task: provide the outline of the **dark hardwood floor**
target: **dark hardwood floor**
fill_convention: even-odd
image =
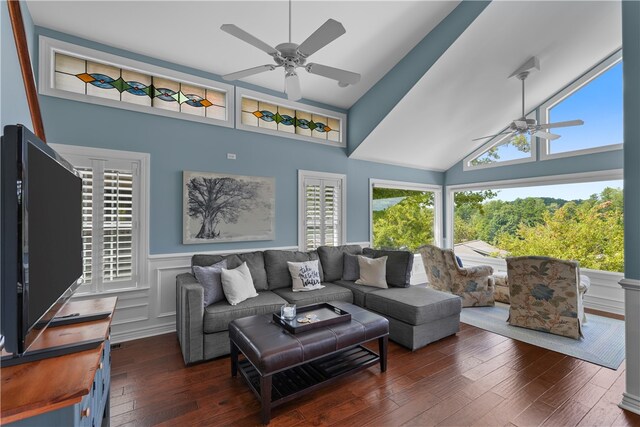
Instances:
[[[334,386],[317,391],[273,410],[271,426],[333,425],[348,426],[434,426],[536,426],[640,426],[640,416],[621,410],[617,405],[624,389],[624,364],[615,371],[463,324],[459,333],[414,352],[390,342],[388,371],[382,375],[377,366],[342,380]],[[175,333],[155,337],[124,343],[112,353],[111,421],[113,427],[121,426],[260,425],[259,404],[241,377],[231,379],[229,356],[190,367],[184,367]]]

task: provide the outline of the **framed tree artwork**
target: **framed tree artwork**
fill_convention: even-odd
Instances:
[[[275,178],[232,175],[226,174],[183,171],[183,243],[188,244],[242,241],[274,240],[275,236]]]

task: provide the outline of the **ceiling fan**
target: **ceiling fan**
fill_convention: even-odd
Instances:
[[[276,64],[266,64],[221,76],[226,80],[236,80],[253,75],[283,67],[285,71],[285,92],[289,100],[298,100],[302,97],[299,79],[295,68],[305,68],[307,72],[329,78],[337,81],[340,87],[356,84],[360,79],[360,74],[316,63],[305,63],[309,56],[327,45],[345,33],[345,29],[341,23],[333,19],[329,19],[299,45],[291,42],[291,1],[289,1],[289,42],[279,44],[275,48],[233,24],[223,24],[220,29],[254,46],[270,55]]]
[[[532,57],[508,78],[515,77],[522,81],[522,116],[510,123],[505,131],[500,133],[473,139],[473,141],[504,135],[510,135],[505,140],[517,135],[529,134],[529,135],[550,140],[560,139],[560,135],[550,133],[545,130],[553,128],[576,126],[585,124],[583,120],[574,120],[552,123],[538,124],[535,119],[527,119],[525,115],[525,80],[533,69],[539,70],[539,61],[537,57]]]

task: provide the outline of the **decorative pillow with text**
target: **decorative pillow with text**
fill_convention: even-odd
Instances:
[[[313,261],[299,262],[287,262],[289,271],[291,275],[293,284],[292,292],[309,291],[324,288],[321,282],[319,270],[319,260],[311,260]]]

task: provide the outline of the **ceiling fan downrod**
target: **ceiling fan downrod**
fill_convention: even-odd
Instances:
[[[522,82],[522,119],[525,120],[525,79],[529,76],[530,72],[528,71],[524,71],[516,75],[516,77]]]

